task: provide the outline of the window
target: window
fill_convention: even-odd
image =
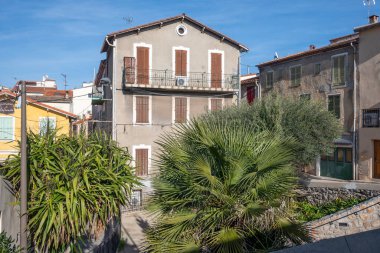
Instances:
[[[277,81],[281,81],[283,78],[283,69],[279,69],[277,73]]]
[[[176,28],[177,34],[181,36],[183,36],[187,34],[187,30],[186,26],[185,26],[181,24],[182,25],[178,25]]]
[[[174,123],[186,123],[188,119],[188,98],[180,97],[175,97],[173,102],[174,104],[173,108],[174,110]]]
[[[380,109],[366,109],[364,110],[363,111],[363,127],[380,127]]]
[[[148,165],[149,153],[149,149],[145,148],[136,148],[135,151],[135,172],[137,176],[144,176],[148,175]]]
[[[14,140],[14,117],[8,116],[0,116],[0,140]]]
[[[311,94],[305,93],[306,94],[301,94],[300,97],[301,100],[306,100],[304,101],[308,100],[307,101],[310,100],[311,100]]]
[[[290,68],[290,74],[291,86],[299,86],[301,83],[301,66],[295,66]]]
[[[340,148],[337,148],[337,162],[344,162],[344,149]]]
[[[173,47],[173,52],[172,50],[173,56],[173,66],[174,72],[176,77],[186,77],[188,76],[189,68],[190,54],[190,50],[191,49],[180,46],[182,47]]]
[[[151,123],[151,97],[149,96],[134,96],[134,108],[135,106],[134,115],[134,123],[139,124],[147,124]]]
[[[321,64],[320,63],[316,63],[314,66],[314,75],[319,75],[321,72]]]
[[[337,147],[339,148],[334,148],[334,151],[330,154],[325,155],[321,155],[321,160],[328,161],[344,163],[352,163],[352,149],[350,148]]]
[[[39,119],[39,123],[40,135],[46,135],[47,133],[48,132],[54,130],[56,127],[56,118],[54,117],[40,117]]]
[[[348,148],[346,150],[346,162],[348,163],[352,163],[352,149]]]
[[[222,110],[223,108],[223,102],[224,102],[222,98],[210,98],[209,103],[209,107],[210,111],[215,111]]]
[[[255,98],[255,87],[253,86],[249,86],[251,87],[247,87],[247,92],[246,90],[247,96],[246,94],[248,104],[252,104]]]
[[[273,78],[274,74],[272,70],[271,72],[267,72],[266,75],[266,87],[268,88],[272,88],[273,86]]]
[[[345,54],[343,55],[333,56],[332,59],[332,84],[337,86],[346,84],[346,77],[347,59],[347,55]]]
[[[340,95],[332,95],[328,97],[328,111],[332,112],[339,120],[340,116]]]

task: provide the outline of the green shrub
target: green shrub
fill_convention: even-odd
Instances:
[[[8,237],[6,233],[4,231],[0,233],[0,253],[16,253],[20,252],[19,249],[15,246],[14,241],[10,236]]]
[[[329,215],[339,211],[353,206],[361,202],[360,201],[359,199],[355,198],[342,199],[338,198],[336,200],[319,205],[315,205],[311,204],[306,201],[304,201],[296,203],[298,212],[299,214],[299,219],[304,222],[306,222],[314,220],[319,219],[327,215]]]
[[[99,133],[88,136],[80,135],[76,137],[56,136],[54,132],[50,132],[43,136],[31,133],[28,134],[28,170],[29,174],[28,187],[29,198],[28,203],[28,226],[30,233],[29,241],[33,242],[33,246],[42,252],[63,252],[68,246],[73,247],[84,237],[103,227],[111,217],[118,216],[120,205],[125,205],[129,194],[133,185],[138,183],[130,165],[131,157],[126,149],[118,147],[116,143],[106,135]],[[17,155],[6,160],[1,170],[5,177],[11,182],[19,196],[21,157]]]

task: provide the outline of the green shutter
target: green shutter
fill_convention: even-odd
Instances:
[[[14,132],[14,124],[13,126],[14,118],[12,117],[0,117],[0,140],[13,140]]]
[[[346,55],[341,55],[343,56],[338,56],[333,58],[333,63],[332,61],[333,66],[332,71],[333,85],[345,85],[346,73]]]

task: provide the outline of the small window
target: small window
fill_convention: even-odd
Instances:
[[[54,117],[40,117],[39,121],[40,135],[45,135],[49,132],[56,129],[56,118]]]
[[[363,127],[380,127],[380,109],[366,109],[364,110],[363,111]]]
[[[340,148],[337,148],[337,162],[344,162],[344,149]]]
[[[266,75],[266,87],[268,88],[272,88],[273,86],[273,78],[274,74],[272,70],[271,72],[267,72]]]
[[[332,59],[332,84],[336,86],[344,85],[346,84],[347,60],[347,55],[339,55],[337,56],[333,56]]]
[[[352,150],[351,148],[347,148],[346,151],[346,159],[345,159],[347,163],[352,163]]]
[[[305,93],[306,94],[301,94],[300,97],[301,100],[307,101],[311,100],[311,94]]]
[[[144,176],[148,175],[148,162],[149,156],[148,158],[149,151],[148,149],[142,148],[141,149],[139,148],[140,149],[135,149],[135,174],[138,176]]]
[[[177,26],[176,30],[178,35],[183,36],[187,34],[187,30],[186,26],[182,25],[178,25],[180,26]]]
[[[299,86],[301,83],[301,66],[295,66],[290,68],[290,74],[291,86]]]
[[[0,117],[0,140],[13,140],[14,138],[14,117],[10,117],[6,116],[7,117]]]
[[[332,95],[328,97],[328,111],[332,112],[339,120],[340,116],[340,95]]]
[[[319,75],[321,72],[321,64],[320,63],[316,63],[314,66],[314,75]]]

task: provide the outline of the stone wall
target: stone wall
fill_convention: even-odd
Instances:
[[[14,195],[13,190],[11,184],[0,176],[0,232],[5,231],[9,237],[10,235],[14,239],[16,244],[19,244],[20,221],[19,212],[19,205],[17,205],[17,201]]]
[[[348,235],[366,231],[380,228],[380,196],[377,196],[359,204],[352,207],[324,217],[318,220],[307,223],[306,222],[306,226],[309,230],[312,241],[316,241]]]
[[[318,187],[303,187],[297,191],[299,200],[309,202],[310,204],[317,205],[332,201],[339,198],[341,199],[356,198],[363,201],[370,198],[380,195],[380,191],[373,190],[359,189],[334,188],[330,188],[324,187],[320,188]]]

